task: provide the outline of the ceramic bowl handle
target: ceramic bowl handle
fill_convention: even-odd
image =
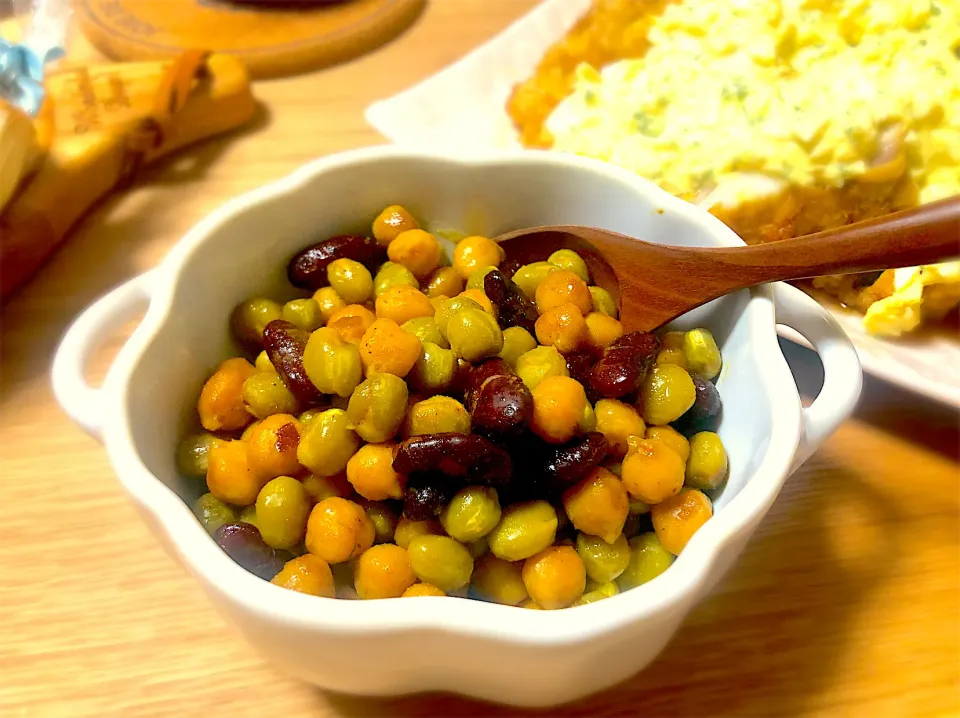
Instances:
[[[102,427],[103,397],[99,388],[90,387],[84,375],[86,365],[91,355],[111,333],[129,319],[150,300],[152,273],[148,272],[137,277],[118,287],[89,306],[74,322],[66,332],[56,352],[52,367],[52,384],[55,397],[68,416],[94,438],[101,441]]]
[[[797,468],[813,454],[824,440],[833,433],[854,408],[859,398],[862,386],[862,370],[855,347],[835,319],[814,300],[800,290],[787,284],[773,284],[777,323],[790,327],[806,339],[818,354],[824,368],[824,381],[822,389],[811,405],[803,409],[803,432],[793,467]]]

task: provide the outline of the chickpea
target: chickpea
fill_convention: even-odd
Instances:
[[[208,461],[207,484],[210,491],[215,497],[226,503],[245,507],[254,503],[265,480],[255,474],[249,467],[246,441],[220,441],[210,449]]]
[[[402,595],[402,597],[413,597],[436,596],[446,596],[446,593],[434,585],[427,583],[417,583],[408,588]]]
[[[568,517],[575,528],[582,532],[600,537],[608,543],[613,543],[622,532],[628,513],[628,499],[627,492],[620,480],[607,470],[597,466],[588,476],[563,493],[563,504]]]
[[[618,316],[617,306],[612,296],[607,290],[600,287],[591,285],[588,289],[591,295],[593,311],[601,313],[614,318]]]
[[[535,329],[537,338],[542,345],[553,346],[563,354],[568,354],[577,350],[587,340],[587,326],[583,316],[575,305],[568,303],[546,311],[536,320]]]
[[[428,297],[433,298],[444,296],[448,298],[459,295],[464,289],[464,280],[454,267],[438,267],[430,276],[426,281],[426,293]]]
[[[515,370],[520,356],[525,353],[534,349],[537,347],[537,342],[531,334],[524,328],[515,326],[502,330],[503,340],[503,347],[499,355],[509,366]]]
[[[476,562],[471,581],[471,591],[480,599],[506,605],[516,606],[528,599],[528,593],[523,581],[522,574],[523,563],[506,561],[491,554],[486,554]]]
[[[389,205],[375,219],[372,224],[372,232],[374,237],[380,245],[387,246],[401,233],[419,228],[419,225],[413,216],[403,207],[399,205]]]
[[[377,501],[390,498],[399,499],[403,497],[407,477],[394,471],[392,465],[396,444],[365,444],[348,461],[346,469],[347,479],[359,495],[369,500]]]
[[[376,301],[376,317],[390,319],[399,324],[421,317],[433,317],[435,312],[434,308],[427,297],[416,288],[406,285],[396,285],[385,291]]]
[[[552,546],[525,560],[522,570],[523,582],[531,599],[542,608],[548,610],[568,607],[580,598],[585,590],[586,575],[583,563],[575,550],[569,546]]]
[[[389,319],[377,319],[364,334],[360,346],[360,356],[367,376],[376,373],[390,373],[402,378],[408,374],[422,353],[422,344],[416,337],[402,330],[396,322]]]
[[[456,245],[453,257],[453,267],[465,281],[474,271],[489,266],[498,267],[503,260],[505,255],[502,248],[495,242],[488,238],[480,236],[471,236],[463,239]]]
[[[321,558],[311,554],[305,554],[287,562],[279,573],[270,582],[274,584],[292,590],[311,595],[329,598],[335,598],[335,586],[333,574],[328,563]]]
[[[541,315],[555,308],[568,303],[575,305],[582,315],[588,314],[592,308],[592,297],[585,282],[574,273],[566,270],[558,270],[548,274],[539,285],[536,290],[536,301],[538,309]]]
[[[614,399],[601,399],[595,404],[596,422],[596,430],[604,434],[608,443],[608,455],[617,458],[623,458],[627,453],[629,436],[643,437],[646,430],[645,424],[636,409],[628,404]]]
[[[622,325],[617,319],[600,312],[591,312],[585,317],[586,331],[587,336],[586,340],[588,345],[597,351],[601,351],[623,335],[624,331]]]
[[[394,536],[395,543],[402,548],[406,549],[415,537],[425,535],[443,535],[444,531],[438,519],[434,518],[422,521],[413,521],[401,515],[396,528]]]
[[[313,294],[313,298],[319,306],[323,325],[327,325],[335,312],[347,306],[347,303],[340,296],[333,287],[327,286],[319,289]]]
[[[373,279],[368,269],[361,263],[351,259],[341,258],[330,263],[327,268],[327,276],[329,284],[348,304],[362,304],[372,296],[373,290]]]
[[[396,598],[402,596],[406,590],[416,583],[417,578],[412,569],[407,551],[393,544],[380,544],[367,549],[358,559],[355,567],[354,578],[355,587],[360,599]]]
[[[640,399],[643,417],[647,424],[664,425],[674,421],[684,414],[694,403],[696,396],[695,386],[689,374],[680,367],[670,364],[660,364],[654,366],[642,384],[640,392]]]
[[[337,497],[330,497],[318,503],[313,508],[308,519],[305,542],[308,551],[331,564],[340,563],[357,557],[373,545],[376,530],[361,506],[351,501]]]
[[[404,266],[418,278],[425,278],[439,266],[441,248],[438,241],[432,234],[420,229],[412,229],[397,235],[387,248],[388,257],[392,262]]]
[[[303,427],[297,418],[289,414],[274,414],[261,421],[247,440],[247,451],[248,465],[251,471],[264,480],[286,475],[295,475],[303,469],[297,459],[297,452]]]
[[[203,386],[197,405],[197,409],[203,428],[209,431],[236,431],[242,429],[254,419],[243,404],[242,390],[245,380],[256,373],[256,368],[245,359],[239,357],[225,360]]]
[[[583,416],[587,400],[582,385],[571,377],[553,376],[545,379],[532,390],[533,400],[533,413],[530,426],[533,432],[545,441],[556,444],[564,443],[573,437]]]
[[[337,331],[344,341],[358,346],[363,335],[376,319],[375,314],[361,304],[351,304],[343,307],[333,312],[326,324],[327,328]]]
[[[561,269],[569,271],[575,274],[587,284],[589,281],[589,272],[586,264],[582,258],[574,251],[569,249],[561,249],[554,252],[548,257],[547,261]]]
[[[330,409],[323,412],[308,425],[302,435],[297,451],[297,457],[300,463],[313,473],[322,476],[332,476],[345,470],[348,460],[357,450],[359,443],[358,435],[349,428],[349,420],[345,411],[338,409]]]
[[[684,463],[688,461],[691,449],[689,441],[682,435],[670,426],[654,426],[646,429],[645,438],[652,440],[658,440],[664,443],[678,454]]]
[[[666,444],[661,441],[642,439],[632,435],[628,440],[629,447],[627,455],[622,464],[621,472],[623,484],[631,496],[648,504],[656,504],[678,493],[683,485],[685,466],[678,454]]]
[[[305,372],[310,381],[323,394],[336,394],[342,397],[349,397],[362,379],[362,369],[360,352],[354,344],[346,342],[336,330],[330,327],[323,327],[313,332],[308,339],[302,359]]]
[[[565,358],[553,347],[537,347],[519,356],[515,369],[518,375],[531,392],[546,378],[560,376],[569,378],[569,371]]]

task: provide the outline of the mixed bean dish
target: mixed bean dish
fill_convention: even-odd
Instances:
[[[223,550],[241,566],[276,585],[315,596],[364,599],[453,595],[533,609],[556,609],[598,601],[651,580],[666,570],[712,513],[711,493],[723,486],[728,470],[727,454],[717,432],[722,406],[714,381],[721,368],[721,355],[710,331],[624,333],[612,295],[591,283],[587,264],[572,250],[560,250],[538,262],[519,266],[490,238],[470,235],[457,241],[449,263],[438,239],[396,204],[374,219],[370,235],[339,235],[305,248],[288,261],[288,280],[306,296],[282,303],[262,296],[248,299],[233,311],[231,329],[246,355],[225,360],[206,381],[196,405],[201,431],[184,438],[177,453],[180,473],[207,483],[193,511]]]

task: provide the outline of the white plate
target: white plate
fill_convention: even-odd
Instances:
[[[396,96],[373,104],[366,112],[367,121],[391,141],[406,146],[468,154],[518,146],[515,130],[504,108],[514,85],[530,76],[546,50],[565,33],[590,6],[592,0],[547,0],[490,41],[451,66]],[[920,334],[901,340],[881,339],[867,335],[861,325],[859,315],[836,306],[828,307],[847,332],[856,346],[864,369],[869,373],[938,401],[960,407],[960,340],[945,333]],[[795,340],[797,336],[785,333],[788,339]]]

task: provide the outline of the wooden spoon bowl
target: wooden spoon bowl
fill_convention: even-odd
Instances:
[[[802,237],[749,246],[716,248],[686,247],[655,244],[607,230],[577,226],[542,226],[518,230],[497,237],[509,260],[525,263],[545,260],[554,250],[573,249],[585,260],[595,284],[609,291],[618,305],[625,331],[653,331],[690,310],[732,291],[769,282],[932,264],[960,257],[960,195],[904,211]]]

